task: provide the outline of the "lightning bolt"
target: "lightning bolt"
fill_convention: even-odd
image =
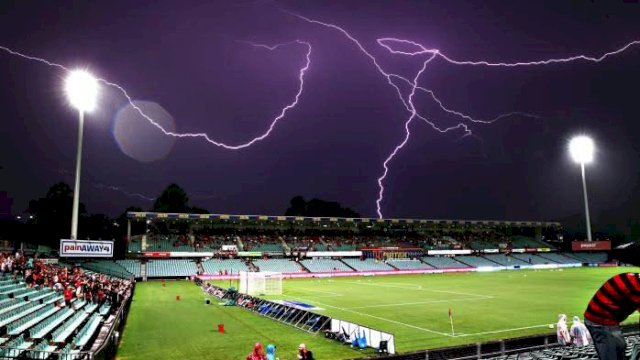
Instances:
[[[92,186],[98,189],[116,191],[121,193],[129,197],[137,198],[148,201],[154,201],[155,198],[147,196],[143,194],[138,193],[130,192],[120,187],[112,185],[108,185],[101,183],[91,182]],[[72,172],[62,168],[57,169],[51,171],[65,176],[71,178],[75,175]]]
[[[389,165],[396,155],[408,142],[411,136],[410,125],[417,118],[439,133],[445,133],[456,130],[462,130],[464,134],[463,138],[467,136],[474,136],[468,124],[491,124],[502,119],[514,116],[541,118],[537,115],[518,111],[514,111],[498,115],[488,120],[475,118],[458,110],[453,109],[440,100],[433,90],[419,85],[420,78],[425,71],[429,63],[437,58],[454,65],[501,67],[516,67],[557,64],[578,61],[600,62],[611,56],[619,54],[636,45],[640,45],[640,41],[632,41],[619,48],[599,56],[577,55],[569,57],[530,61],[508,62],[501,62],[458,60],[448,56],[438,49],[430,49],[419,43],[410,40],[386,37],[376,39],[377,44],[393,55],[412,56],[426,56],[421,68],[412,79],[407,78],[387,71],[381,66],[376,58],[359,41],[343,28],[337,25],[309,18],[283,9],[286,13],[309,23],[320,25],[340,32],[360,50],[372,63],[378,72],[395,91],[398,98],[410,115],[404,124],[405,135],[400,143],[394,147],[383,163],[383,173],[378,179],[379,192],[376,201],[376,210],[379,217],[383,217],[381,206],[384,196],[384,181],[389,171]],[[312,46],[309,42],[298,40],[285,43],[273,45],[274,46],[244,42],[252,46],[274,51],[283,46],[298,45],[306,48],[305,63],[298,73],[299,86],[293,100],[285,105],[263,133],[243,143],[233,145],[214,140],[207,133],[181,133],[168,131],[134,104],[130,95],[122,86],[104,79],[97,79],[104,84],[117,89],[140,115],[166,135],[181,138],[200,138],[215,146],[230,150],[239,150],[249,147],[266,138],[272,133],[278,122],[284,118],[288,111],[296,107],[303,92],[305,75],[310,67]],[[425,93],[444,112],[460,119],[457,124],[447,127],[442,127],[418,112],[413,101],[418,92]],[[45,59],[22,53],[0,45],[0,50],[25,59],[42,63],[66,71],[71,71],[67,67]],[[403,83],[410,86],[411,90],[408,96],[403,96],[398,83]],[[392,45],[398,45],[415,48],[415,51],[395,50]],[[121,188],[102,186],[112,190],[121,191]],[[131,194],[145,199],[152,199],[140,194]]]
[[[143,194],[137,193],[132,193],[125,190],[119,187],[111,185],[107,185],[100,183],[93,183],[92,185],[96,188],[100,189],[104,189],[119,192],[129,197],[133,197],[141,199],[147,201],[154,201],[155,199],[154,197],[150,197]]]
[[[299,45],[303,46],[307,49],[305,57],[305,65],[299,70],[298,77],[299,83],[298,90],[293,100],[281,109],[280,113],[272,120],[266,131],[250,140],[240,144],[231,145],[223,142],[214,140],[206,133],[181,133],[169,131],[147,114],[133,102],[132,98],[126,90],[120,85],[102,78],[97,78],[98,81],[108,86],[116,89],[125,97],[128,102],[140,115],[164,134],[170,136],[181,138],[201,138],[213,145],[229,150],[237,150],[246,148],[268,137],[274,129],[279,121],[283,119],[289,110],[295,108],[304,89],[304,78],[311,64],[311,54],[312,48],[309,42],[298,40],[271,46],[249,42],[245,42],[255,47],[267,49],[271,51],[275,50],[281,47],[292,45]],[[28,60],[39,62],[52,67],[55,67],[66,72],[72,71],[68,67],[42,58],[29,55],[16,51],[4,46],[0,46],[0,49],[12,55],[18,56]]]
[[[287,112],[296,107],[304,88],[304,78],[311,64],[311,54],[312,48],[309,42],[298,40],[271,46],[249,42],[245,42],[255,47],[264,48],[272,51],[284,46],[295,44],[301,45],[307,48],[305,59],[305,65],[300,69],[298,78],[299,82],[298,90],[292,102],[283,107],[279,114],[273,119],[265,132],[258,136],[250,140],[240,144],[232,145],[211,139],[207,133],[181,133],[168,131],[161,125],[135,105],[131,97],[123,87],[117,84],[100,79],[100,81],[109,86],[115,87],[123,94],[129,103],[140,115],[166,135],[181,138],[201,138],[213,145],[229,150],[240,150],[251,146],[257,142],[261,141],[269,136],[279,121],[284,118]]]
[[[410,125],[415,118],[421,119],[433,129],[441,133],[459,129],[464,131],[464,137],[474,135],[466,123],[485,124],[491,124],[502,119],[513,116],[519,116],[540,119],[538,115],[517,111],[501,114],[489,120],[477,119],[460,111],[449,108],[436,95],[432,90],[418,85],[419,78],[426,69],[426,65],[437,57],[453,65],[487,66],[492,67],[513,67],[547,65],[572,62],[581,60],[591,62],[600,62],[611,56],[619,54],[636,45],[640,45],[640,41],[632,41],[619,48],[599,56],[578,55],[567,57],[531,61],[507,62],[500,62],[456,60],[448,56],[438,49],[430,49],[414,41],[389,37],[385,37],[376,39],[377,44],[388,50],[393,55],[415,56],[428,55],[427,59],[412,81],[405,77],[385,71],[374,56],[358,40],[342,27],[331,23],[309,18],[282,8],[283,12],[309,23],[319,25],[340,32],[360,50],[365,56],[369,58],[377,70],[395,90],[399,99],[410,114],[410,118],[404,123],[405,135],[401,142],[394,147],[392,151],[382,163],[383,173],[377,180],[379,190],[376,202],[376,211],[379,218],[383,217],[381,206],[384,196],[384,181],[389,171],[389,164],[398,153],[408,142],[411,136]],[[413,103],[413,98],[417,90],[427,93],[442,111],[459,118],[461,122],[453,126],[442,128],[418,113]],[[411,86],[411,92],[406,100],[394,80],[395,79]],[[416,51],[397,50],[392,48],[392,44],[414,47]]]

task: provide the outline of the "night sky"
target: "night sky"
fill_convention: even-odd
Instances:
[[[205,132],[214,140],[237,145],[260,135],[297,93],[299,71],[305,64],[306,47],[296,43],[270,50],[246,42],[272,45],[298,40],[311,43],[310,64],[297,106],[289,110],[266,139],[240,151],[225,150],[200,139],[176,139],[164,135],[129,108],[126,98],[113,87],[102,86],[98,109],[86,117],[81,197],[89,212],[116,215],[132,204],[149,210],[152,198],[173,181],[184,187],[195,205],[217,213],[282,214],[294,194],[338,201],[366,216],[376,216],[377,179],[383,173],[382,162],[404,138],[404,124],[410,115],[393,89],[365,55],[342,32],[297,18],[286,11],[343,27],[367,49],[386,70],[412,79],[428,56],[393,55],[375,42],[381,36],[409,39],[459,60],[510,62],[563,58],[580,54],[599,56],[640,38],[640,5],[618,1],[366,1],[234,1],[214,3],[207,1],[114,1],[86,2],[0,1],[0,45],[73,68],[87,68],[99,77],[122,86],[142,109],[164,126],[177,132]],[[458,130],[440,134],[421,121],[412,121],[410,141],[390,163],[382,209],[385,217],[523,220],[558,220],[582,216],[583,209],[579,167],[570,160],[566,147],[571,135],[586,133],[594,137],[598,152],[587,173],[592,215],[597,226],[612,222],[621,226],[636,218],[640,209],[640,109],[640,45],[598,63],[582,61],[531,67],[454,66],[436,57],[427,67],[419,85],[433,90],[446,106],[479,119],[490,119],[507,112],[522,111],[540,117],[510,116],[489,125],[465,122],[474,135]],[[44,195],[48,187],[59,180],[73,183],[78,117],[64,97],[64,71],[0,51],[0,188],[14,198],[13,213],[22,213],[29,200]],[[443,127],[454,125],[461,120],[441,110],[426,93],[418,93],[414,101],[421,114]]]

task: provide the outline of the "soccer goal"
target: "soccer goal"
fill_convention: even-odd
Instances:
[[[248,272],[240,271],[239,288],[239,292],[244,294],[253,295],[278,295],[282,294],[282,273],[276,272]]]

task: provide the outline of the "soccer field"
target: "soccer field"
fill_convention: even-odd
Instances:
[[[320,308],[319,312],[395,334],[396,350],[401,352],[549,332],[548,324],[555,323],[558,313],[581,316],[589,299],[600,285],[612,275],[624,271],[637,271],[637,268],[577,268],[579,269],[502,271],[489,273],[468,273],[285,280],[283,284],[283,295],[270,298],[302,301]],[[138,283],[118,358],[125,359],[145,359],[196,358],[216,354],[215,359],[238,359],[246,356],[255,342],[272,342],[278,346],[280,358],[294,358],[297,344],[304,341],[314,351],[318,359],[345,359],[361,357],[361,353],[325,339],[321,336],[313,336],[239,308],[203,305],[204,294],[190,282],[167,282],[166,288],[159,282]],[[452,333],[448,315],[449,307],[453,309],[455,335]],[[228,330],[224,335],[217,334],[214,327],[222,322]],[[639,321],[637,312],[629,321]],[[182,295],[182,301],[175,301],[175,295]],[[228,287],[229,281],[216,283]]]

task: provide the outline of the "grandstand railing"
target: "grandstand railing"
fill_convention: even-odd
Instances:
[[[125,298],[116,312],[114,316],[113,323],[106,331],[102,328],[98,336],[98,340],[95,341],[91,349],[91,352],[95,358],[106,359],[111,359],[115,357],[121,337],[120,336],[125,326],[135,289],[135,282],[129,293],[125,294]]]
[[[387,356],[384,359],[397,360],[464,360],[481,359],[532,351],[548,348],[559,347],[556,334],[546,334],[508,339],[472,344],[418,351]],[[623,326],[622,328],[624,335],[638,335],[640,332],[637,324]],[[369,359],[377,359],[380,357],[370,357]]]

